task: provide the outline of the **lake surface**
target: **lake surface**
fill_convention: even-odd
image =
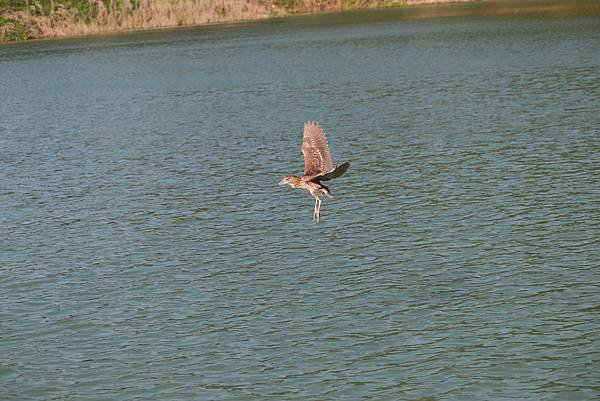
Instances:
[[[0,386],[1,400],[591,400],[600,398],[600,15],[581,7],[567,12],[495,12],[488,7],[448,8],[399,9],[299,17],[264,22],[13,44],[0,47]],[[330,183],[336,200],[323,202],[321,223],[312,221],[313,199],[305,192],[275,185],[284,175],[302,173],[302,124],[309,119],[319,121],[327,132],[334,162],[353,161],[349,174]],[[466,15],[443,14],[461,8]]]

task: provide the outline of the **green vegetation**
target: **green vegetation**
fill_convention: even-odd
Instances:
[[[69,9],[75,9],[87,14],[89,10],[89,4],[88,0],[58,0],[54,1],[48,0],[0,0],[0,12],[9,10],[18,11],[26,11],[37,10],[34,12],[41,12],[48,14],[53,10],[62,7]]]
[[[268,8],[272,3],[268,0],[0,0],[0,41],[20,40],[30,38],[56,37],[91,33],[205,23],[269,17],[274,10]]]
[[[281,9],[288,10],[293,10],[301,8],[303,5],[303,1],[301,0],[274,0],[272,4]]]
[[[26,40],[29,36],[29,31],[25,24],[20,21],[12,19],[6,19],[0,16],[0,42],[7,41]]]
[[[0,10],[4,9],[5,8],[13,8],[17,10],[23,10],[27,8],[28,4],[28,0],[0,0]]]
[[[390,6],[417,2],[454,1],[452,0],[0,0],[0,42],[33,38],[56,37],[125,30],[246,20],[283,16],[294,13],[328,11]]]

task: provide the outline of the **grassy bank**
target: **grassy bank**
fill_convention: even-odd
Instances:
[[[0,42],[18,40],[79,35],[84,34],[175,26],[258,19],[281,16],[296,13],[342,10],[453,1],[458,0],[0,0]]]

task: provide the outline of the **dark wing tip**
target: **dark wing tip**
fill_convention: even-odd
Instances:
[[[337,166],[331,170],[325,173],[321,174],[318,175],[313,178],[314,179],[325,181],[340,177],[345,174],[348,170],[350,166],[350,161],[347,161]]]
[[[347,161],[343,163],[337,166],[336,166],[335,170],[340,172],[336,175],[336,177],[339,177],[343,175],[347,172],[349,168],[351,163],[350,161]]]

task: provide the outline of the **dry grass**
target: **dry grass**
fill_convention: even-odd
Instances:
[[[10,20],[17,21],[29,32],[24,35],[34,38],[61,37],[95,33],[164,27],[259,19],[299,12],[315,12],[399,5],[468,1],[474,0],[139,0],[135,6],[128,0],[89,0],[85,12],[75,8],[68,8],[58,0],[51,0],[43,6],[38,0],[34,0],[24,11],[4,11],[1,16],[6,21]]]
[[[134,8],[129,0],[110,0],[105,2],[98,0],[89,0],[89,8],[92,18],[88,15],[82,15],[77,9],[69,9],[61,4],[52,4],[49,13],[45,13],[40,3],[34,3],[29,10],[10,13],[6,17],[21,21],[29,28],[30,38],[57,37],[106,32],[184,25],[202,24],[216,22],[234,21],[266,18],[272,15],[273,9],[260,2],[251,0],[169,0],[165,1],[147,0],[141,0],[138,6]]]

